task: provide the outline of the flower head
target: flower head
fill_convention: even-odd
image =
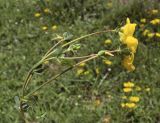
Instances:
[[[35,13],[34,16],[36,17],[40,17],[41,15],[41,13]]]
[[[139,102],[140,98],[136,96],[132,96],[128,99],[132,102]]]
[[[123,83],[123,86],[127,88],[129,88],[134,87],[134,83],[130,82],[127,82]]]
[[[127,24],[122,27],[121,28],[122,32],[119,33],[120,37],[120,40],[123,42],[121,43],[125,43],[126,38],[129,36],[133,36],[133,35],[135,31],[136,24],[134,23],[130,23],[129,17],[128,19],[127,17],[126,23]]]

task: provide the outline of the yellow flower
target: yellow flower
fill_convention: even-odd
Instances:
[[[157,9],[153,9],[151,12],[153,13],[151,14],[157,14],[158,12],[158,10]]]
[[[158,33],[155,33],[155,36],[160,38],[160,33],[156,32]]]
[[[124,108],[125,107],[125,103],[121,103],[121,107]]]
[[[83,63],[81,63],[77,66],[82,67],[86,66],[86,64],[84,61]]]
[[[126,42],[127,46],[131,51],[131,52],[135,53],[137,48],[138,42],[139,41],[135,38],[131,36],[127,37],[125,44]]]
[[[84,71],[84,69],[78,69],[77,71],[77,75],[81,75]]]
[[[141,87],[137,86],[136,86],[135,90],[137,91],[141,91]]]
[[[91,71],[86,71],[85,70],[84,75],[88,75],[90,72]]]
[[[56,30],[57,28],[57,26],[55,24],[53,27],[52,25],[52,30]]]
[[[144,90],[149,91],[150,91],[150,88],[147,88]]]
[[[95,100],[95,105],[98,106],[101,104],[101,101],[98,99]]]
[[[129,71],[130,72],[135,70],[135,68],[133,64],[134,56],[133,52],[132,55],[126,56],[124,58],[122,62],[123,67]]]
[[[158,18],[151,20],[150,23],[154,25],[159,24],[160,24],[160,19],[156,19]]]
[[[126,94],[127,93],[132,91],[132,88],[123,88],[123,90]]]
[[[96,68],[95,72],[96,70],[96,74],[99,74],[100,73],[99,68]]]
[[[49,13],[51,11],[47,8],[45,9],[44,10],[45,13]]]
[[[113,42],[109,39],[108,39],[103,42],[106,44],[111,44]]]
[[[130,82],[127,82],[123,83],[123,86],[127,88],[131,88],[134,87],[134,83]]]
[[[108,2],[110,3],[107,3],[107,7],[110,8],[113,6],[112,2]]]
[[[148,29],[145,29],[143,33],[144,37],[145,36],[150,32]]]
[[[120,98],[124,99],[127,99],[127,96],[123,96]]]
[[[146,23],[146,19],[144,18],[143,18],[139,21],[142,23]]]
[[[42,29],[43,31],[44,29],[44,31],[48,29],[48,27],[47,26],[43,26]]]
[[[132,96],[128,99],[132,102],[139,102],[140,98],[136,96]]]
[[[154,37],[155,34],[153,33],[149,33],[146,35],[150,38]]]
[[[136,24],[134,23],[130,23],[129,17],[128,19],[127,17],[126,25],[125,25],[121,28],[122,32],[119,32],[120,37],[120,41],[121,39],[122,43],[125,43],[126,38],[129,36],[133,36],[133,35],[135,31]]]
[[[40,17],[42,15],[39,13],[35,13],[34,16],[36,17]]]
[[[111,65],[113,63],[109,60],[104,60],[104,63],[107,65]]]
[[[127,103],[126,102],[125,107],[130,108],[135,108],[136,106],[136,104],[134,103]]]

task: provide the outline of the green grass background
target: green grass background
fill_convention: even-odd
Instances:
[[[54,43],[50,40],[57,34],[61,35],[65,32],[70,32],[76,37],[93,32],[109,28],[113,29],[122,26],[125,22],[127,16],[133,22],[139,23],[140,18],[151,18],[146,12],[145,10],[154,9],[159,9],[160,3],[157,1],[135,0],[129,0],[129,3],[125,4],[119,3],[118,0],[113,0],[111,9],[107,6],[108,0],[50,0],[48,3],[42,0],[0,0],[0,123],[19,123],[19,113],[15,107],[14,97],[21,94],[23,82],[28,70],[29,70]],[[137,28],[136,32],[136,36],[139,40],[138,50],[136,54],[135,62],[136,70],[131,73],[126,72],[121,66],[118,58],[113,59],[115,65],[107,67],[99,60],[95,60],[89,63],[86,69],[92,72],[89,76],[75,77],[74,70],[67,74],[56,82],[45,87],[38,93],[38,101],[31,105],[31,107],[28,112],[28,118],[30,122],[43,123],[101,123],[105,117],[110,118],[110,123],[156,123],[160,122],[160,78],[159,74],[160,70],[160,54],[159,39],[149,39],[149,42],[145,42],[146,39],[141,35],[140,28]],[[142,87],[142,91],[132,93],[140,97],[140,101],[137,108],[133,110],[124,109],[120,107],[120,103],[123,101],[120,97],[124,95],[122,88],[123,82],[130,80]],[[106,35],[97,36],[86,39],[83,44],[83,50],[77,54],[84,54],[98,51],[100,49],[111,48],[113,47],[103,45],[103,41],[108,38],[112,39],[113,43],[118,41],[118,36],[116,35],[104,34]],[[54,15],[47,15],[43,13],[42,19],[35,18],[34,15],[37,11],[41,11],[45,8],[50,8]],[[41,84],[43,79],[48,77],[40,75],[35,77],[31,85],[31,90]],[[93,101],[98,97],[102,102],[100,106],[96,107]],[[98,85],[107,71],[109,75],[102,85]],[[50,28],[54,23],[59,27],[55,32],[51,31]],[[100,67],[100,75],[96,76],[94,72],[96,67]],[[41,26],[49,26],[47,33],[41,30]],[[51,73],[56,73],[57,68],[53,63],[54,68]],[[160,27],[149,27],[155,29],[160,32]],[[146,87],[150,87],[150,92],[145,91]],[[111,72],[108,72],[108,68],[110,68]],[[156,18],[160,18],[159,14]]]

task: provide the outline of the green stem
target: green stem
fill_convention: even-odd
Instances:
[[[104,30],[106,31],[102,31],[96,32],[82,36],[71,41],[63,45],[62,44],[62,48],[67,46],[71,44],[76,42],[77,41],[90,36],[99,34],[109,32],[114,32],[116,30]]]

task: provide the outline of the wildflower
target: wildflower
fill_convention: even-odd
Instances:
[[[83,63],[81,63],[77,66],[81,67],[84,67],[86,64],[84,61]]]
[[[134,56],[133,52],[132,55],[125,56],[122,62],[123,67],[129,71],[134,71],[135,70],[135,66],[133,64]]]
[[[144,18],[143,18],[139,21],[142,23],[146,23],[146,19]]]
[[[121,107],[124,108],[125,107],[125,103],[121,103]]]
[[[145,36],[150,32],[148,29],[145,29],[143,33],[144,37]]]
[[[55,24],[53,27],[52,25],[52,30],[56,30],[57,28],[57,26]]]
[[[132,102],[139,102],[140,98],[136,96],[132,96],[128,99]]]
[[[84,72],[84,69],[78,69],[77,72],[78,77],[80,75]]]
[[[156,9],[154,9],[150,12],[153,14],[157,14],[158,12],[158,10]]]
[[[107,5],[108,8],[111,8],[113,6],[112,2],[108,2]]]
[[[123,90],[126,94],[127,93],[132,91],[132,88],[123,88]]]
[[[134,103],[127,103],[126,102],[125,107],[130,108],[135,108],[136,106],[136,104]]]
[[[134,87],[134,83],[130,82],[127,82],[123,83],[123,86],[127,88],[131,88]]]
[[[44,29],[44,31],[48,29],[48,27],[47,26],[43,26],[42,29],[43,31]]]
[[[160,38],[160,33],[156,32],[158,33],[155,33],[155,36]]]
[[[85,70],[84,75],[88,75],[90,72],[91,71],[86,71]]]
[[[51,11],[47,8],[45,9],[44,10],[45,13],[49,13]]]
[[[126,42],[127,46],[131,51],[133,53],[135,53],[137,48],[138,42],[139,41],[135,38],[131,36],[130,36],[126,38]]]
[[[101,101],[98,99],[95,100],[95,105],[98,106],[101,104]]]
[[[141,91],[141,87],[137,86],[136,86],[135,90],[137,91]]]
[[[113,63],[109,60],[104,60],[104,63],[107,65],[111,65]]]
[[[95,70],[97,75],[98,74],[100,73],[99,68],[96,68]]]
[[[121,39],[122,43],[127,43],[125,42],[127,37],[129,36],[133,36],[133,35],[135,31],[136,24],[134,23],[130,23],[129,17],[128,19],[127,17],[126,25],[124,25],[121,29],[122,32],[119,32],[120,37],[120,41]]]
[[[150,88],[147,88],[144,90],[149,91],[150,91]]]
[[[151,20],[150,23],[154,25],[159,24],[160,24],[160,19],[156,19],[158,18]]]
[[[108,39],[103,42],[106,44],[111,44],[113,42],[109,39]]]
[[[155,34],[153,33],[149,33],[146,35],[150,38],[154,37]]]
[[[34,16],[36,17],[40,17],[42,15],[39,13],[35,13]]]
[[[127,99],[127,96],[123,96],[120,98],[124,99]]]

